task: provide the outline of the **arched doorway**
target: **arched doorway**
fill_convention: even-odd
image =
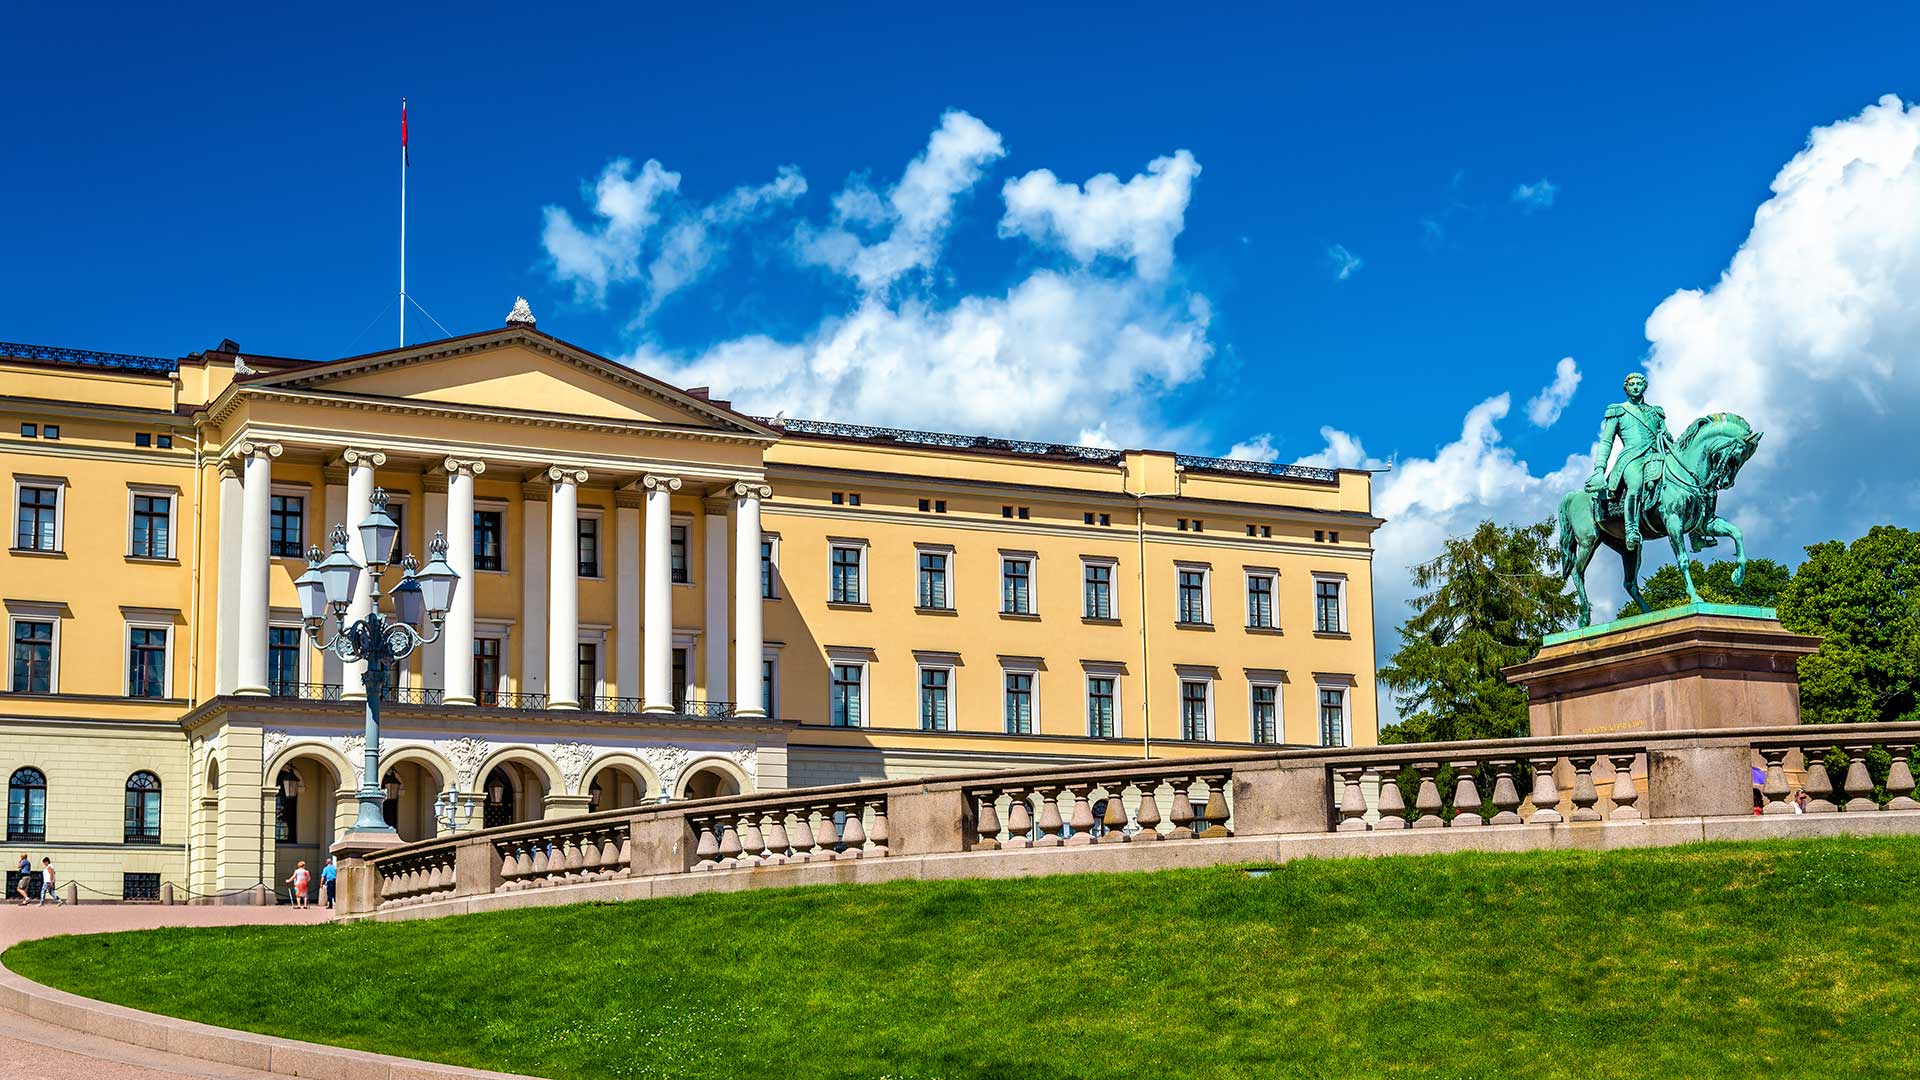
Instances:
[[[522,760],[504,760],[488,771],[482,790],[485,826],[491,827],[541,819],[545,817],[545,802],[548,791],[545,776]]]
[[[381,780],[384,797],[383,815],[387,823],[396,829],[403,841],[411,842],[437,836],[438,827],[434,814],[434,804],[441,793],[441,779],[436,773],[418,760],[402,760],[389,766]]]
[[[285,896],[285,881],[303,860],[316,882],[338,830],[337,794],[340,785],[332,764],[316,756],[298,754],[282,763],[273,777],[273,878],[268,885]]]
[[[741,793],[740,782],[734,775],[719,767],[710,765],[698,768],[687,777],[682,787],[684,799],[693,800],[737,795]]]
[[[638,807],[647,801],[649,790],[647,779],[631,766],[618,763],[610,763],[603,766],[593,774],[587,786],[589,798],[588,812]]]

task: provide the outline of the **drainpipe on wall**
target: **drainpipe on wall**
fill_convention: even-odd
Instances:
[[[1139,599],[1142,703],[1141,711],[1143,759],[1151,759],[1150,711],[1151,707],[1151,677],[1147,592],[1144,573],[1145,556],[1144,541],[1144,499],[1150,497],[1179,497],[1185,471],[1176,464],[1175,471],[1176,482],[1173,491],[1164,493],[1138,492],[1123,492],[1136,501],[1136,588]],[[1122,460],[1123,488],[1125,483],[1126,465]]]

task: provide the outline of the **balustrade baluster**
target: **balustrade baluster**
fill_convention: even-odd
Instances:
[[[1476,774],[1479,764],[1475,761],[1456,761],[1452,763],[1456,780],[1453,800],[1454,816],[1450,823],[1452,827],[1477,827],[1486,824],[1481,812],[1482,800],[1477,784]]]
[[[1129,838],[1126,829],[1128,818],[1124,804],[1124,782],[1110,782],[1101,786],[1106,793],[1104,810],[1100,821],[1103,832],[1099,839],[1099,843],[1125,843]]]
[[[714,822],[711,818],[695,819],[692,823],[697,833],[697,841],[694,853],[697,859],[693,869],[698,871],[715,869],[718,865],[719,843],[714,831]]]
[[[1367,830],[1365,815],[1367,811],[1361,780],[1364,770],[1356,768],[1338,770],[1337,775],[1340,779],[1342,792],[1339,806],[1340,820],[1337,826],[1338,832],[1363,832]]]
[[[749,813],[742,816],[743,827],[740,840],[744,851],[739,858],[741,864],[747,866],[761,865],[767,861],[765,857],[766,849],[765,839],[760,826],[760,814]]]
[[[547,883],[545,878],[551,867],[551,861],[547,844],[543,841],[536,841],[532,846],[533,853],[530,883],[536,887]]]
[[[510,842],[509,842],[496,844],[496,851],[500,858],[499,874],[502,880],[502,891],[510,891],[517,883],[518,872],[516,853]]]
[[[1844,781],[1844,790],[1850,797],[1844,807],[1845,812],[1870,812],[1879,810],[1879,805],[1873,797],[1873,783],[1866,759],[1870,748],[1864,744],[1844,747],[1849,759],[1849,765]]]
[[[1517,811],[1522,801],[1514,778],[1516,762],[1503,760],[1493,763],[1496,777],[1492,799],[1496,812],[1488,824],[1495,825],[1517,825],[1523,822]]]
[[[866,853],[866,857],[873,858],[885,857],[889,855],[888,843],[890,838],[887,816],[887,801],[884,795],[875,799],[869,804],[873,814],[873,825],[868,831],[868,839],[872,845]]]
[[[581,879],[584,865],[583,853],[577,835],[569,835],[563,838],[562,847],[562,865],[564,872],[560,877],[563,882],[573,882]]]
[[[857,801],[841,806],[844,818],[841,834],[842,849],[836,856],[841,859],[857,859],[865,856],[864,846],[867,836],[864,827],[864,805]]]
[[[718,850],[719,866],[723,868],[732,868],[743,864],[742,855],[744,850],[736,826],[736,818],[733,814],[720,818],[720,838]]]
[[[1920,802],[1911,797],[1916,784],[1911,767],[1912,745],[1889,745],[1887,749],[1893,757],[1885,787],[1891,797],[1885,809],[1890,810],[1911,810],[1920,809]]]
[[[1208,797],[1201,815],[1206,823],[1200,835],[1204,838],[1224,838],[1232,835],[1227,826],[1230,815],[1226,794],[1232,775],[1228,773],[1206,778],[1208,789]]]
[[[820,809],[821,821],[814,831],[817,846],[815,851],[809,857],[809,862],[826,862],[834,860],[837,856],[836,848],[841,842],[838,828],[835,823],[830,805]]]
[[[973,846],[975,850],[997,850],[1001,847],[998,837],[1001,826],[997,810],[997,792],[987,792],[976,796],[978,811],[975,828],[977,838]]]
[[[785,822],[787,814],[783,811],[776,811],[768,814],[768,823],[764,833],[767,849],[766,861],[770,865],[780,865],[789,861],[789,850],[791,846]]]
[[[1407,829],[1409,824],[1405,817],[1406,805],[1399,783],[1400,769],[1384,768],[1379,771],[1380,784],[1378,804],[1378,816],[1373,828],[1377,830],[1395,831]]]
[[[1618,753],[1607,755],[1614,772],[1610,796],[1613,806],[1610,821],[1638,820],[1642,815],[1637,808],[1638,792],[1633,780],[1632,771],[1635,757],[1633,753]]]
[[[1140,796],[1134,818],[1136,829],[1131,838],[1131,842],[1149,842],[1163,839],[1158,829],[1161,819],[1157,795],[1160,782],[1156,777],[1134,781]]]
[[[1037,823],[1041,834],[1035,843],[1035,847],[1058,847],[1064,844],[1063,832],[1065,824],[1059,812],[1058,799],[1059,788],[1055,786],[1040,786],[1035,789],[1041,798],[1041,811]]]
[[[1417,816],[1411,825],[1417,829],[1444,827],[1445,822],[1441,814],[1443,806],[1437,786],[1438,763],[1424,762],[1414,765],[1419,778],[1414,807]]]
[[[1096,822],[1091,813],[1091,795],[1092,785],[1087,783],[1068,784],[1067,790],[1073,795],[1073,804],[1069,821],[1073,833],[1064,842],[1071,846],[1085,846],[1094,842],[1092,831]]]
[[[1766,764],[1765,777],[1761,789],[1765,802],[1762,811],[1763,815],[1792,814],[1793,806],[1789,800],[1790,788],[1785,775],[1783,764],[1788,752],[1786,747],[1764,748],[1759,751]]]
[[[1029,803],[1030,793],[1022,789],[1015,788],[1007,792],[1011,800],[1007,820],[1007,829],[1009,837],[1004,846],[1008,849],[1024,849],[1032,846],[1031,834],[1033,827]]]
[[[1571,799],[1574,806],[1571,820],[1577,822],[1588,822],[1604,820],[1597,808],[1599,797],[1591,775],[1596,756],[1582,756],[1569,758],[1575,771],[1575,784]]]
[[[620,868],[630,872],[632,866],[631,847],[631,834],[630,826],[622,828],[619,835],[619,844],[617,861]]]
[[[1803,756],[1806,769],[1803,790],[1810,798],[1804,810],[1808,813],[1828,813],[1838,811],[1838,806],[1832,798],[1834,791],[1832,780],[1826,765],[1826,756],[1832,747],[1821,745],[1803,747]]]
[[[1195,816],[1191,802],[1191,786],[1193,782],[1192,777],[1168,778],[1173,794],[1168,820],[1172,826],[1166,838],[1172,840],[1182,840],[1194,838],[1195,833],[1192,826]]]
[[[1533,758],[1534,779],[1531,797],[1535,812],[1528,819],[1528,824],[1544,824],[1561,823],[1564,819],[1557,809],[1559,798],[1554,772],[1558,761],[1558,757]]]
[[[810,860],[818,849],[818,844],[814,835],[810,819],[811,809],[801,808],[794,812],[795,823],[790,835],[793,852],[788,861],[792,863],[804,863]]]

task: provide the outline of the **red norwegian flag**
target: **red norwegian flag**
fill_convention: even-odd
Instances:
[[[410,163],[408,160],[408,142],[407,121],[406,102],[403,97],[402,119],[401,128],[401,139],[403,151],[403,163]]]

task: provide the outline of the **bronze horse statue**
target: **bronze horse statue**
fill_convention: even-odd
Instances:
[[[1715,413],[1695,421],[1646,469],[1639,503],[1643,510],[1640,532],[1645,539],[1668,537],[1690,601],[1700,601],[1691,576],[1689,554],[1682,538],[1690,539],[1694,552],[1715,545],[1714,536],[1732,538],[1737,564],[1732,580],[1736,586],[1745,582],[1746,558],[1740,529],[1717,514],[1717,493],[1731,487],[1741,466],[1753,455],[1762,437],[1743,417],[1729,413]],[[1563,579],[1571,574],[1577,591],[1581,626],[1591,625],[1591,608],[1583,578],[1596,548],[1603,543],[1621,556],[1626,590],[1643,613],[1651,610],[1640,593],[1638,578],[1641,549],[1628,545],[1622,511],[1627,493],[1617,490],[1596,493],[1583,489],[1568,493],[1561,501],[1557,517]]]

